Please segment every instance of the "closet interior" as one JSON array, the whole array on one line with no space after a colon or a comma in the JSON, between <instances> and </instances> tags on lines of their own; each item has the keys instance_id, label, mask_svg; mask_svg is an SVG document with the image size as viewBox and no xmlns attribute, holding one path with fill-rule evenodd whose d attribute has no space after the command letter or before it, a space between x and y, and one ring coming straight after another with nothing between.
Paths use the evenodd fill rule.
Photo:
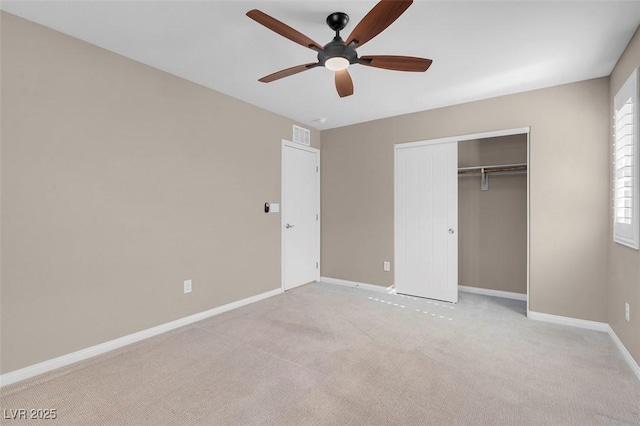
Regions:
<instances>
[{"instance_id":1,"label":"closet interior","mask_svg":"<svg viewBox=\"0 0 640 426\"><path fill-rule=\"evenodd\" d=\"M462 286L501 291L526 295L527 288L527 134L519 134L491 138L462 141L458 143L458 225L459 229L458 282Z\"/></svg>"}]
</instances>

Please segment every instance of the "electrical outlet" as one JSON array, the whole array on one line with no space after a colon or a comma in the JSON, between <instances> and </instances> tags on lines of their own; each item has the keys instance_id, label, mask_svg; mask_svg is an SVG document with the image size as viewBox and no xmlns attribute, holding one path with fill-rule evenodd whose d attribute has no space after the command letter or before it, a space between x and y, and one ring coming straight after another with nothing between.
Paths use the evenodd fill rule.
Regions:
<instances>
[{"instance_id":1,"label":"electrical outlet","mask_svg":"<svg viewBox=\"0 0 640 426\"><path fill-rule=\"evenodd\" d=\"M630 307L629 303L625 303L625 318L628 323L630 320Z\"/></svg>"},{"instance_id":2,"label":"electrical outlet","mask_svg":"<svg viewBox=\"0 0 640 426\"><path fill-rule=\"evenodd\" d=\"M390 271L391 268L390 263L389 261L384 261L383 264L383 270L386 271Z\"/></svg>"},{"instance_id":3,"label":"electrical outlet","mask_svg":"<svg viewBox=\"0 0 640 426\"><path fill-rule=\"evenodd\" d=\"M184 283L184 293L191 293L192 291L192 280L185 280Z\"/></svg>"}]
</instances>

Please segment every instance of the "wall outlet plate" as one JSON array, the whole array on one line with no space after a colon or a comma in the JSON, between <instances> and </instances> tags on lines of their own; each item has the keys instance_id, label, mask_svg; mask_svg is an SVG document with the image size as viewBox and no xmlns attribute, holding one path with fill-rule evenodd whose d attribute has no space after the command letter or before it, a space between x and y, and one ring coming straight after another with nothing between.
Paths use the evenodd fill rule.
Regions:
<instances>
[{"instance_id":1,"label":"wall outlet plate","mask_svg":"<svg viewBox=\"0 0 640 426\"><path fill-rule=\"evenodd\" d=\"M384 261L383 264L383 270L389 272L391 268L390 263L389 261Z\"/></svg>"},{"instance_id":2,"label":"wall outlet plate","mask_svg":"<svg viewBox=\"0 0 640 426\"><path fill-rule=\"evenodd\" d=\"M184 283L184 293L191 293L192 289L192 280L185 280Z\"/></svg>"}]
</instances>

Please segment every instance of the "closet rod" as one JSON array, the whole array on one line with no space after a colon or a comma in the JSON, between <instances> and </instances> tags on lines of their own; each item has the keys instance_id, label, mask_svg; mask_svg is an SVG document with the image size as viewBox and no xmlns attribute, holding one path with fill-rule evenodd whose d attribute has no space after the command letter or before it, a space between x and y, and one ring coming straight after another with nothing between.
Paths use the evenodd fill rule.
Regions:
<instances>
[{"instance_id":1,"label":"closet rod","mask_svg":"<svg viewBox=\"0 0 640 426\"><path fill-rule=\"evenodd\" d=\"M527 171L527 163L515 163L513 164L491 165L458 168L458 174L496 173L501 172L506 172Z\"/></svg>"}]
</instances>

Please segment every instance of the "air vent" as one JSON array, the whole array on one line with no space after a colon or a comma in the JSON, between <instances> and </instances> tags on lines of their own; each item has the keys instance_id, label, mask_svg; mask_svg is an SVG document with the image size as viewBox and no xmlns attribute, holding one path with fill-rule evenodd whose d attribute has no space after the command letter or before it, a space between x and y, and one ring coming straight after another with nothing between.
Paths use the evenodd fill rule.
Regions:
<instances>
[{"instance_id":1,"label":"air vent","mask_svg":"<svg viewBox=\"0 0 640 426\"><path fill-rule=\"evenodd\" d=\"M294 125L293 126L293 142L308 146L310 146L310 131L301 127Z\"/></svg>"}]
</instances>

